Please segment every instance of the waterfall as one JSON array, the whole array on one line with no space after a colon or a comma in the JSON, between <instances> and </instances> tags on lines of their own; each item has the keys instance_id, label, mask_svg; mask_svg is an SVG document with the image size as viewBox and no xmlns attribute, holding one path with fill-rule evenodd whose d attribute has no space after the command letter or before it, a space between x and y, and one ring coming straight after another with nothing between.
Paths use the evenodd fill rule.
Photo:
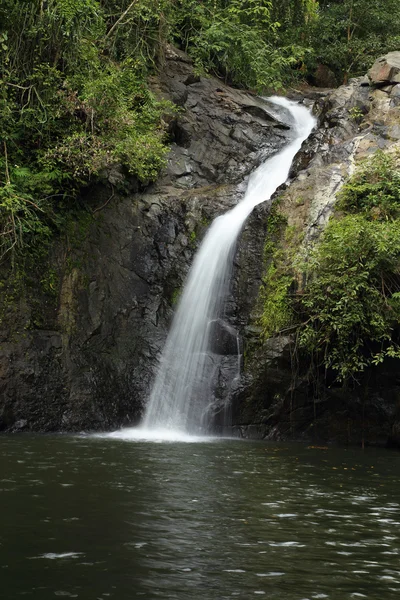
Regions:
<instances>
[{"instance_id":1,"label":"waterfall","mask_svg":"<svg viewBox=\"0 0 400 600\"><path fill-rule=\"evenodd\" d=\"M241 202L225 214L215 219L208 231L196 255L181 296L161 358L157 374L146 409L142 429L178 431L187 434L198 433L207 429L207 407L210 401L210 382L212 374L212 359L209 353L210 323L218 317L226 295L231 273L235 244L246 219L257 204L269 200L278 187L286 181L293 159L315 124L315 120L305 107L283 98L273 97L269 101L285 109L289 115L295 138L281 151L269 159L254 171L249 179L247 190Z\"/></svg>"}]
</instances>

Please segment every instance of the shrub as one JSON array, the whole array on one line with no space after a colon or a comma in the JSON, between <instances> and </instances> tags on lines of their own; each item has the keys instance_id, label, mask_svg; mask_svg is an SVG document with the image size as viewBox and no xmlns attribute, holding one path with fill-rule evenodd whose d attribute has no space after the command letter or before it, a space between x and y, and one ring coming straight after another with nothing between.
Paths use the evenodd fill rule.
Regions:
<instances>
[{"instance_id":1,"label":"shrub","mask_svg":"<svg viewBox=\"0 0 400 600\"><path fill-rule=\"evenodd\" d=\"M361 164L342 190L335 212L318 242L309 249L298 252L298 240L293 244L287 228L279 244L275 246L264 281L264 308L261 320L265 336L271 336L287 328L296 333L300 349L313 359L314 364L335 373L338 380L343 382L357 377L366 367L380 363L387 357L400 357L398 326L400 322L400 180L397 169L397 156L378 152L373 157Z\"/></svg>"}]
</instances>

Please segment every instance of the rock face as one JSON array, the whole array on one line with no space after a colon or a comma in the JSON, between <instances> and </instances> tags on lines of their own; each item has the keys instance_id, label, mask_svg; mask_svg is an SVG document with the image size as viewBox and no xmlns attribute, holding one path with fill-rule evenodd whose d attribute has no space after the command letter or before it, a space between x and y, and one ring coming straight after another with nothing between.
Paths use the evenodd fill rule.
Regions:
<instances>
[{"instance_id":1,"label":"rock face","mask_svg":"<svg viewBox=\"0 0 400 600\"><path fill-rule=\"evenodd\" d=\"M236 203L243 192L247 175L258 163L286 144L288 127L271 113L267 104L248 94L231 89L215 79L197 77L186 55L169 47L160 76L151 83L155 91L179 105L182 112L168 125L172 144L167 167L156 184L142 191L118 196L111 187L101 186L91 190L85 200L94 215L75 224L71 236L55 245L49 273L57 273L57 282L39 272L31 285L17 288L9 273L3 272L0 307L0 430L105 430L136 422L140 416L166 335L176 301L196 248L210 221ZM218 347L214 348L216 367L213 372L218 384L217 397L224 403L238 366L236 336L231 326L219 322ZM265 234L265 223L255 218L251 238L252 254L244 252L239 262L250 274L255 270ZM241 307L232 295L227 307L231 322L239 315L245 321L251 305L251 295L245 294L246 280L242 278L240 285L245 301ZM121 172L109 173L109 180L114 184L121 179ZM258 289L256 280L251 292L256 296ZM44 282L52 293L43 293Z\"/></svg>"},{"instance_id":2,"label":"rock face","mask_svg":"<svg viewBox=\"0 0 400 600\"><path fill-rule=\"evenodd\" d=\"M233 431L240 436L279 440L289 438L340 442L400 445L400 389L398 375L398 361L392 360L366 374L365 379L356 391L347 392L342 389L323 385L317 390L307 376L307 366L295 363L294 340L286 336L269 340L262 346L257 328L257 305L253 310L253 325L245 329L244 346L247 358L242 379L233 394ZM303 231L305 243L318 237L330 216L339 191L360 159L370 156L378 150L397 151L400 147L400 84L396 83L400 65L400 53L391 53L373 65L368 77L351 80L349 84L315 98L315 110L319 116L319 127L304 145L293 166L293 180L290 186L281 196L279 210L287 216L288 225Z\"/></svg>"},{"instance_id":3,"label":"rock face","mask_svg":"<svg viewBox=\"0 0 400 600\"><path fill-rule=\"evenodd\" d=\"M160 75L151 82L155 92L181 106L181 111L169 124L171 147L167 167L155 184L142 191L117 171L109 174L110 186L97 186L84 198L93 215L76 223L66 238L54 245L48 274L38 273L22 288L6 271L2 275L0 305L0 431L55 431L104 430L135 423L140 418L179 294L195 251L211 220L237 203L243 193L249 171L288 142L287 126L269 105L248 94L231 89L215 79L198 78L187 55L169 47ZM210 401L218 431L233 423L229 430L239 436L277 440L290 438L358 443L400 444L400 392L397 361L387 361L372 374L367 387L350 396L333 387L318 395L299 366L293 363L293 339L288 335L261 343L257 322L259 293L263 272L263 248L267 233L268 206L260 204L248 219L238 244L231 289L222 318L212 322L213 340L209 357L209 374L214 392ZM306 241L315 239L326 224L336 200L337 194L359 159L370 155L378 149L391 150L400 146L400 53L391 53L375 63L368 75L336 90L295 94L297 99L313 106L320 123L293 162L291 185L283 191L280 209L286 213L289 225L302 229ZM113 188L122 180L128 191L118 195Z\"/></svg>"}]
</instances>

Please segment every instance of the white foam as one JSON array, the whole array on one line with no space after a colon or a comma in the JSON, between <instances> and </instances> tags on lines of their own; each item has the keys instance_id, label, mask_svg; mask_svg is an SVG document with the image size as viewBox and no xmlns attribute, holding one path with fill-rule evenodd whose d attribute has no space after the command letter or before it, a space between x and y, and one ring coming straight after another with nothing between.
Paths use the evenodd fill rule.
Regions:
<instances>
[{"instance_id":1,"label":"white foam","mask_svg":"<svg viewBox=\"0 0 400 600\"><path fill-rule=\"evenodd\" d=\"M59 553L55 553L49 552L51 553L46 553L34 558L40 558L52 560L68 558L78 558L84 554L81 552L71 552Z\"/></svg>"},{"instance_id":2,"label":"white foam","mask_svg":"<svg viewBox=\"0 0 400 600\"><path fill-rule=\"evenodd\" d=\"M217 437L192 435L178 430L164 428L151 429L153 428L136 427L138 428L127 428L104 434L95 434L94 437L98 437L112 439L117 439L127 441L134 441L138 442L142 441L147 442L153 442L157 443L170 442L197 443L219 441Z\"/></svg>"}]
</instances>

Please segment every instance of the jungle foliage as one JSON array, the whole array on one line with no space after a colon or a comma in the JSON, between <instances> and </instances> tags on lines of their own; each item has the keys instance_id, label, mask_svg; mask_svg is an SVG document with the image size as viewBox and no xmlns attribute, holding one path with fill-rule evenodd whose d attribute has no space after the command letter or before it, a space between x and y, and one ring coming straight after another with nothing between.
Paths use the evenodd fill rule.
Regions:
<instances>
[{"instance_id":1,"label":"jungle foliage","mask_svg":"<svg viewBox=\"0 0 400 600\"><path fill-rule=\"evenodd\" d=\"M229 82L257 90L281 88L293 78L296 68L301 66L309 49L311 26L317 18L317 3L313 0L295 0L279 2L268 0L205 0L201 2L194 0L183 0L175 4L173 36L193 57L197 68L221 75ZM292 32L287 37L281 35L282 26Z\"/></svg>"},{"instance_id":2,"label":"jungle foliage","mask_svg":"<svg viewBox=\"0 0 400 600\"><path fill-rule=\"evenodd\" d=\"M157 176L167 150L164 140L163 114L171 108L154 98L146 83L146 75L160 41L157 37L161 28L157 2L140 1L133 3L135 9L124 28L121 19L128 6L128 2L87 0L0 0L0 120L1 142L0 169L0 258L8 254L14 256L35 241L42 243L63 226L65 214L72 208L82 189L114 166L120 166L144 183Z\"/></svg>"},{"instance_id":3,"label":"jungle foliage","mask_svg":"<svg viewBox=\"0 0 400 600\"><path fill-rule=\"evenodd\" d=\"M399 335L400 313L400 180L398 168L399 156L377 152L375 156L363 163L342 190L336 210L318 243L298 254L299 240L292 236L293 244L288 239L288 227L281 226L281 242L269 249L269 265L264 281L264 310L261 322L266 338L283 330L295 333L299 348L313 359L313 364L330 372L341 382L356 379L367 366L379 364L386 357L400 357ZM288 268L288 259L294 266Z\"/></svg>"},{"instance_id":4,"label":"jungle foliage","mask_svg":"<svg viewBox=\"0 0 400 600\"><path fill-rule=\"evenodd\" d=\"M44 241L63 228L66 213L75 205L83 190L116 167L124 170L145 184L157 176L167 152L164 115L173 108L154 98L147 84L149 72L161 67L165 43L172 42L190 53L198 71L222 76L228 82L258 91L282 89L297 79L309 76L321 62L333 69L339 80L364 71L378 54L399 47L400 3L396 0L370 0L366 11L364 0L192 0L0 0L0 257L15 255L36 240Z\"/></svg>"},{"instance_id":5,"label":"jungle foliage","mask_svg":"<svg viewBox=\"0 0 400 600\"><path fill-rule=\"evenodd\" d=\"M191 54L199 68L222 75L231 82L258 90L285 86L300 77L311 77L319 63L331 68L339 84L352 76L364 74L378 56L400 47L400 3L396 0L334 0L198 0L181 0L169 3L172 8L166 13L170 23L171 34L175 41Z\"/></svg>"},{"instance_id":6,"label":"jungle foliage","mask_svg":"<svg viewBox=\"0 0 400 600\"><path fill-rule=\"evenodd\" d=\"M346 82L349 77L365 74L376 58L390 51L394 51L400 49L400 37L399 33L400 19L400 3L396 0L330 0L319 0L318 22L313 39L313 57L307 68L312 68L312 62L324 64L331 68L336 75L338 83Z\"/></svg>"}]
</instances>

